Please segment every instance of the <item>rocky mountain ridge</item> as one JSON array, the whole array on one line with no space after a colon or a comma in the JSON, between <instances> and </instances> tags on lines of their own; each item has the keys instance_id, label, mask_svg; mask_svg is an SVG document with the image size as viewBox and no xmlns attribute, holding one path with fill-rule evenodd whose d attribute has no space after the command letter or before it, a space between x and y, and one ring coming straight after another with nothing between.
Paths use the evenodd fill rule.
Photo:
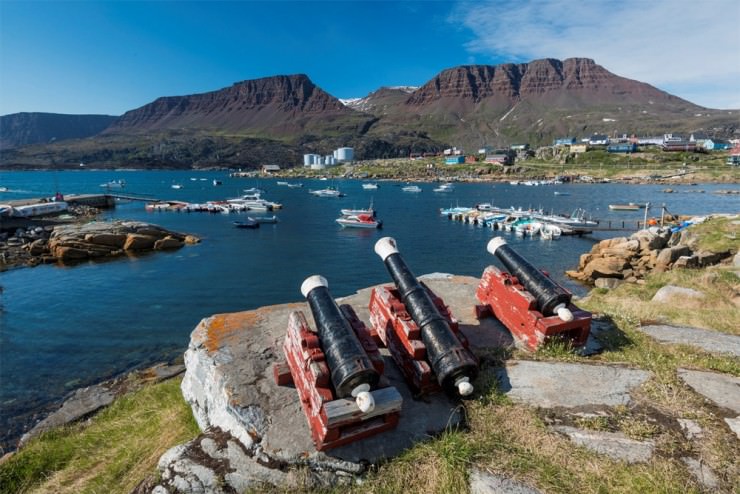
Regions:
<instances>
[{"instance_id":1,"label":"rocky mountain ridge","mask_svg":"<svg viewBox=\"0 0 740 494\"><path fill-rule=\"evenodd\" d=\"M25 147L0 157L0 164L16 166L44 166L83 162L99 166L143 165L184 167L195 166L259 166L263 164L298 165L301 153L327 154L339 146L353 146L358 159L398 157L414 152L437 152L451 145L473 150L483 146L505 146L522 141L534 146L548 144L556 137L589 135L593 133L652 135L700 130L718 137L731 137L740 131L740 112L706 109L641 82L619 77L587 58L570 58L565 60L545 59L519 64L457 66L443 71L421 87L383 87L363 98L341 101L314 84L305 74L283 75L239 82L229 87L201 94L164 97L128 112L92 139ZM257 141L260 150L251 150Z\"/></svg>"}]
</instances>

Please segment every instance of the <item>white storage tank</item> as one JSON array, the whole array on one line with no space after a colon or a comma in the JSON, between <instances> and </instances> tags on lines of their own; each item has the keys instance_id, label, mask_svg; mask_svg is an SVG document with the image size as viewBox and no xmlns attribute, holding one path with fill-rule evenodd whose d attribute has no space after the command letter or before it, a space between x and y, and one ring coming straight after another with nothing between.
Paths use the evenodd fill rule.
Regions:
<instances>
[{"instance_id":1,"label":"white storage tank","mask_svg":"<svg viewBox=\"0 0 740 494\"><path fill-rule=\"evenodd\" d=\"M338 163L337 162L336 158L332 155L326 155L324 159L324 164L331 166L331 165L335 165Z\"/></svg>"},{"instance_id":2,"label":"white storage tank","mask_svg":"<svg viewBox=\"0 0 740 494\"><path fill-rule=\"evenodd\" d=\"M304 166L309 166L318 163L320 159L320 156L316 154L304 154Z\"/></svg>"},{"instance_id":3,"label":"white storage tank","mask_svg":"<svg viewBox=\"0 0 740 494\"><path fill-rule=\"evenodd\" d=\"M354 152L353 148L347 147L337 148L337 160L341 162L354 161Z\"/></svg>"}]
</instances>

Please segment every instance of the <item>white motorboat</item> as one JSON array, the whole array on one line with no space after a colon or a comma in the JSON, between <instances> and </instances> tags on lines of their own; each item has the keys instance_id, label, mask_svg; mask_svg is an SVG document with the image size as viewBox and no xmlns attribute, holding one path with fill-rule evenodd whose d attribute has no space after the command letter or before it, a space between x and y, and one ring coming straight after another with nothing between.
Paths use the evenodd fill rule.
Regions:
<instances>
[{"instance_id":1,"label":"white motorboat","mask_svg":"<svg viewBox=\"0 0 740 494\"><path fill-rule=\"evenodd\" d=\"M124 188L126 184L125 180L120 179L118 180L112 180L102 184L100 184L100 187L111 189L112 188Z\"/></svg>"},{"instance_id":2,"label":"white motorboat","mask_svg":"<svg viewBox=\"0 0 740 494\"><path fill-rule=\"evenodd\" d=\"M329 187L329 188L317 190L312 190L308 192L319 197L344 197L344 194L335 188Z\"/></svg>"},{"instance_id":3,"label":"white motorboat","mask_svg":"<svg viewBox=\"0 0 740 494\"><path fill-rule=\"evenodd\" d=\"M382 221L376 219L372 216L367 214L361 214L357 215L343 216L334 220L344 228L356 228L375 229L382 228Z\"/></svg>"},{"instance_id":4,"label":"white motorboat","mask_svg":"<svg viewBox=\"0 0 740 494\"><path fill-rule=\"evenodd\" d=\"M418 193L422 191L422 190L419 186L415 185L408 185L403 187L402 186L402 191L407 192Z\"/></svg>"},{"instance_id":5,"label":"white motorboat","mask_svg":"<svg viewBox=\"0 0 740 494\"><path fill-rule=\"evenodd\" d=\"M379 185L378 187L377 183L366 183L361 185L364 190L373 190L378 189Z\"/></svg>"},{"instance_id":6,"label":"white motorboat","mask_svg":"<svg viewBox=\"0 0 740 494\"><path fill-rule=\"evenodd\" d=\"M556 225L548 224L543 224L540 230L540 234L543 239L558 239L562 234L562 229Z\"/></svg>"},{"instance_id":7,"label":"white motorboat","mask_svg":"<svg viewBox=\"0 0 740 494\"><path fill-rule=\"evenodd\" d=\"M450 192L454 191L454 185L451 183L445 183L433 189L434 192Z\"/></svg>"}]
</instances>

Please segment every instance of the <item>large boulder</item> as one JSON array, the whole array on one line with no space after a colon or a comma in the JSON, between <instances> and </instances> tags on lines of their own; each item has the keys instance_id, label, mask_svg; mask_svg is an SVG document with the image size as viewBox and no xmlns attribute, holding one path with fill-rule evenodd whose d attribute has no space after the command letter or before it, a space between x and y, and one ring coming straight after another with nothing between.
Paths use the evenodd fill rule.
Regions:
<instances>
[{"instance_id":1,"label":"large boulder","mask_svg":"<svg viewBox=\"0 0 740 494\"><path fill-rule=\"evenodd\" d=\"M691 254L690 249L684 245L677 246L668 248L661 250L657 257L655 265L655 269L661 271L665 270L681 256L687 256Z\"/></svg>"},{"instance_id":2,"label":"large boulder","mask_svg":"<svg viewBox=\"0 0 740 494\"><path fill-rule=\"evenodd\" d=\"M93 244L114 247L119 249L123 247L127 239L126 234L108 233L89 233L84 236L84 241Z\"/></svg>"},{"instance_id":3,"label":"large boulder","mask_svg":"<svg viewBox=\"0 0 740 494\"><path fill-rule=\"evenodd\" d=\"M183 242L171 236L164 237L165 238L158 240L154 243L154 250L166 250L177 249L181 248L184 244Z\"/></svg>"},{"instance_id":4,"label":"large boulder","mask_svg":"<svg viewBox=\"0 0 740 494\"><path fill-rule=\"evenodd\" d=\"M151 250L153 248L157 238L148 235L132 234L128 234L123 249L127 251L147 250Z\"/></svg>"},{"instance_id":5,"label":"large boulder","mask_svg":"<svg viewBox=\"0 0 740 494\"><path fill-rule=\"evenodd\" d=\"M622 271L630 265L625 259L614 257L610 257L608 258L597 258L588 263L583 271L584 276L588 279L594 280L598 278L622 278L623 276Z\"/></svg>"},{"instance_id":6,"label":"large boulder","mask_svg":"<svg viewBox=\"0 0 740 494\"><path fill-rule=\"evenodd\" d=\"M698 291L693 289L675 286L673 285L666 285L659 289L653 297L651 301L672 304L679 306L683 305L690 301L702 301L705 297L704 293Z\"/></svg>"},{"instance_id":7,"label":"large boulder","mask_svg":"<svg viewBox=\"0 0 740 494\"><path fill-rule=\"evenodd\" d=\"M80 249L73 247L63 246L58 246L53 252L54 257L58 259L63 261L68 260L78 260L85 259L89 257L88 251Z\"/></svg>"}]
</instances>

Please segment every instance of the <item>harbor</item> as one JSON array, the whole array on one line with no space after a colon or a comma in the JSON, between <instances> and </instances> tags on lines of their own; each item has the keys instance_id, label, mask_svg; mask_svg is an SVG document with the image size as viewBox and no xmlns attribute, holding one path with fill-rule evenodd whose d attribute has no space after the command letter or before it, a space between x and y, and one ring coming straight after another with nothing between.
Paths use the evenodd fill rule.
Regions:
<instances>
[{"instance_id":1,"label":"harbor","mask_svg":"<svg viewBox=\"0 0 740 494\"><path fill-rule=\"evenodd\" d=\"M1 390L2 428L15 431L73 390L129 370L181 356L190 332L200 319L209 315L255 309L262 306L294 302L300 294L295 287L319 269L332 283L332 291L338 298L388 279L382 264L364 261L374 258L373 245L382 236L393 236L405 249L416 274L445 272L478 277L492 260L481 250L492 237L502 236L523 255L548 270L556 281L577 294L585 294L586 288L563 274L579 265L579 255L610 234L596 229L591 234L565 235L550 242L462 222L452 222L439 211L457 205L489 204L560 213L568 216L578 207L585 209L604 226L635 227L645 213L610 211L607 205L632 202L665 204L670 213L692 214L727 213L740 211L736 194L713 194L714 190L738 189L738 185L702 184L707 194L688 194L697 187L675 186L672 194L663 194L663 185L582 184L552 186L571 195L554 195L551 187L530 187L496 183L455 183L453 192L434 193L439 183L417 182L421 193L403 193L404 182L380 181L377 189L364 189L362 180L336 180L345 198L318 198L307 191L326 189L327 181L302 179L303 188L278 185L275 180L232 178L225 173L181 171L123 172L59 172L54 174L35 172L4 173L3 184L13 191L0 193L0 203L53 197L57 189L67 197L121 195L173 202L204 203L243 195L243 188L257 187L265 190L263 196L284 206L278 211L259 214L278 217L280 222L245 231L233 225L254 213L209 214L146 210L147 200L113 201L114 206L102 209L95 218L103 222L123 220L153 223L172 231L196 235L202 242L167 254L155 252L80 262L72 267L52 263L2 272L3 338L0 357L7 372L17 377ZM341 227L336 221L342 210L366 210L371 202L383 229ZM101 193L99 184L118 178L126 180L126 189ZM44 314L38 312L38 293L44 293ZM183 189L171 189L172 182L183 184ZM214 188L212 179L222 180L223 184ZM659 210L651 208L650 214L660 218ZM29 362L30 354L44 356Z\"/></svg>"}]
</instances>

